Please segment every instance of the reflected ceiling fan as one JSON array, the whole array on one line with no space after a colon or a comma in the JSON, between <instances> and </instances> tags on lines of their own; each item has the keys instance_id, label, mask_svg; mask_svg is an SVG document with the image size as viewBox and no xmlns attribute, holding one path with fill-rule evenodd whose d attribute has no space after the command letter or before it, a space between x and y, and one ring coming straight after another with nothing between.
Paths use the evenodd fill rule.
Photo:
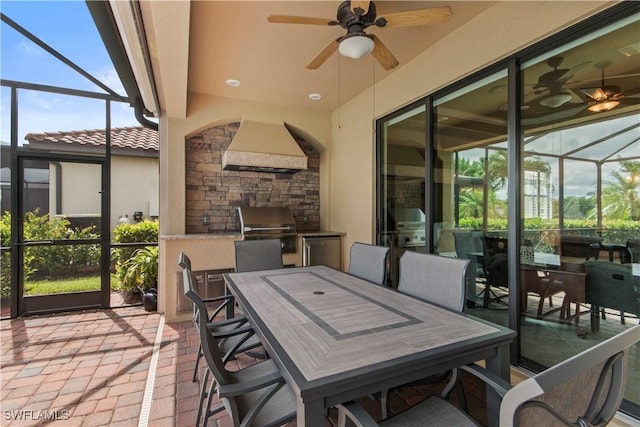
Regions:
<instances>
[{"instance_id":1,"label":"reflected ceiling fan","mask_svg":"<svg viewBox=\"0 0 640 427\"><path fill-rule=\"evenodd\" d=\"M575 104L585 102L575 93L564 85L574 76L575 72L591 63L591 61L587 61L570 68L557 68L563 63L563 58L558 56L547 59L547 64L554 69L539 76L537 83L533 85L533 94L537 96L545 95L538 99L538 103L544 107L557 108L565 104L573 99Z\"/></svg>"},{"instance_id":2,"label":"reflected ceiling fan","mask_svg":"<svg viewBox=\"0 0 640 427\"><path fill-rule=\"evenodd\" d=\"M307 65L307 69L318 69L337 49L343 55L357 60L370 52L385 70L390 70L399 65L398 61L376 35L366 33L365 29L371 26L384 27L401 27L426 25L445 22L452 16L453 12L449 6L393 13L378 17L374 1L343 1L337 9L337 20L330 20L322 18L280 15L269 15L268 21L274 23L285 23L330 26L338 25L346 30L346 34L334 40Z\"/></svg>"},{"instance_id":3,"label":"reflected ceiling fan","mask_svg":"<svg viewBox=\"0 0 640 427\"><path fill-rule=\"evenodd\" d=\"M611 110L620 104L620 99L625 96L621 91L620 86L614 85L605 85L604 71L611 63L611 61L602 61L595 64L595 67L601 70L601 86L593 88L583 88L579 90L586 95L589 105L588 110L594 112L602 112Z\"/></svg>"}]
</instances>

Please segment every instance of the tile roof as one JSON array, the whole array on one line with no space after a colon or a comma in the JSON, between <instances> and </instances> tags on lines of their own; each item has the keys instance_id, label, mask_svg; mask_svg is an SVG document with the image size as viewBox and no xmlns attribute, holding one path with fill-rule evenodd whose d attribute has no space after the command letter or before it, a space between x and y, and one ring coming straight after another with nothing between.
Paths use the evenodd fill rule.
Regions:
<instances>
[{"instance_id":1,"label":"tile roof","mask_svg":"<svg viewBox=\"0 0 640 427\"><path fill-rule=\"evenodd\" d=\"M70 144L84 146L94 146L96 147L105 145L105 129L98 129L94 130L87 130L60 132L28 133L24 138L31 143ZM159 143L159 137L157 131L141 126L137 127L111 128L111 141L112 147L126 148L128 149L158 151Z\"/></svg>"}]
</instances>

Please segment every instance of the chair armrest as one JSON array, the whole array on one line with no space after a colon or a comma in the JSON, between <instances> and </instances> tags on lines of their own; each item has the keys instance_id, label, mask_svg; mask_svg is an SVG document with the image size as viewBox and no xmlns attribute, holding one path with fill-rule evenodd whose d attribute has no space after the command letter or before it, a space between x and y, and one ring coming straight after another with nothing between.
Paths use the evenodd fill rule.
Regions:
<instances>
[{"instance_id":1,"label":"chair armrest","mask_svg":"<svg viewBox=\"0 0 640 427\"><path fill-rule=\"evenodd\" d=\"M221 302L215 309L213 313L208 317L211 322L229 303L234 304L235 298L232 294L222 295L224 296L213 297L202 299L205 304L213 302Z\"/></svg>"},{"instance_id":2,"label":"chair armrest","mask_svg":"<svg viewBox=\"0 0 640 427\"><path fill-rule=\"evenodd\" d=\"M468 372L481 380L486 384L492 388L501 398L513 387L510 383L497 376L491 372L475 364L465 365L459 368L467 372Z\"/></svg>"},{"instance_id":3,"label":"chair armrest","mask_svg":"<svg viewBox=\"0 0 640 427\"><path fill-rule=\"evenodd\" d=\"M232 325L242 326L244 324L248 322L248 318L241 316L235 317L230 319L226 319L210 322L207 323L207 327L210 329Z\"/></svg>"},{"instance_id":4,"label":"chair armrest","mask_svg":"<svg viewBox=\"0 0 640 427\"><path fill-rule=\"evenodd\" d=\"M209 302L224 301L229 300L233 300L234 298L235 297L231 294L227 294L225 295L215 297L203 298L202 297L203 302L207 303Z\"/></svg>"},{"instance_id":5,"label":"chair armrest","mask_svg":"<svg viewBox=\"0 0 640 427\"><path fill-rule=\"evenodd\" d=\"M285 382L280 372L276 370L270 373L241 383L224 385L217 385L219 397L232 397L242 395L268 386Z\"/></svg>"},{"instance_id":6,"label":"chair armrest","mask_svg":"<svg viewBox=\"0 0 640 427\"><path fill-rule=\"evenodd\" d=\"M334 406L338 409L338 427L342 427L346 425L346 417L348 417L356 427L377 427L378 425L375 421L360 405L353 401L352 401Z\"/></svg>"},{"instance_id":7,"label":"chair armrest","mask_svg":"<svg viewBox=\"0 0 640 427\"><path fill-rule=\"evenodd\" d=\"M230 337L250 333L248 334L253 334L255 329L250 325L245 326L227 330L221 331L211 332L212 336L217 339L226 338Z\"/></svg>"}]
</instances>

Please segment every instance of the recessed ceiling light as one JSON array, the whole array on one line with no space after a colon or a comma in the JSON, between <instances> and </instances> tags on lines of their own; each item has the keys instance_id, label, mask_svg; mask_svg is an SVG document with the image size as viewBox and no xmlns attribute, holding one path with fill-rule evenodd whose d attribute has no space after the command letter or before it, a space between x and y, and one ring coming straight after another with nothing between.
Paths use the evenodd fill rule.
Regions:
<instances>
[{"instance_id":1,"label":"recessed ceiling light","mask_svg":"<svg viewBox=\"0 0 640 427\"><path fill-rule=\"evenodd\" d=\"M240 81L235 79L228 79L227 81L226 79L226 84L229 86L233 87L237 87L240 85Z\"/></svg>"},{"instance_id":2,"label":"recessed ceiling light","mask_svg":"<svg viewBox=\"0 0 640 427\"><path fill-rule=\"evenodd\" d=\"M310 93L308 96L310 99L316 101L321 99L321 94L317 93Z\"/></svg>"}]
</instances>

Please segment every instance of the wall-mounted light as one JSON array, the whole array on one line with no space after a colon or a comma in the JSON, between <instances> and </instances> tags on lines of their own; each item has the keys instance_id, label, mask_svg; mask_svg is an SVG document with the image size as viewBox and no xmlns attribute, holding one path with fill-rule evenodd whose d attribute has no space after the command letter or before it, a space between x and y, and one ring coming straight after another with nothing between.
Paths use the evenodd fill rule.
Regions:
<instances>
[{"instance_id":1,"label":"wall-mounted light","mask_svg":"<svg viewBox=\"0 0 640 427\"><path fill-rule=\"evenodd\" d=\"M204 214L201 219L202 226L203 225L209 225L210 221L209 219L209 215L208 214Z\"/></svg>"}]
</instances>

